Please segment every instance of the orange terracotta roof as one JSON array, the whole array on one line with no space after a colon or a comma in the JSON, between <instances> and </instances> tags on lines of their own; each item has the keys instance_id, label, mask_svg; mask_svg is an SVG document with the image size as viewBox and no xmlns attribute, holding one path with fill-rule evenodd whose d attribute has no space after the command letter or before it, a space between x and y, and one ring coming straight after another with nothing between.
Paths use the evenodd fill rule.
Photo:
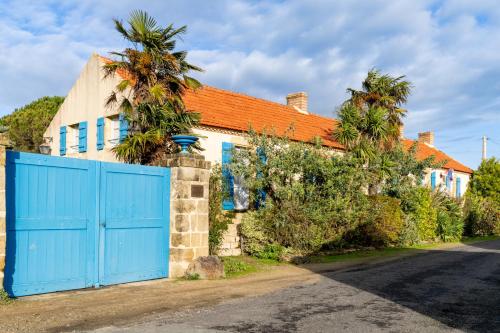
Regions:
<instances>
[{"instance_id":1,"label":"orange terracotta roof","mask_svg":"<svg viewBox=\"0 0 500 333\"><path fill-rule=\"evenodd\" d=\"M129 73L127 70L119 68L116 72L123 80L131 80L132 82L133 78L131 74L130 76ZM99 55L99 59L106 64L109 64L113 62L113 60Z\"/></svg>"},{"instance_id":2,"label":"orange terracotta roof","mask_svg":"<svg viewBox=\"0 0 500 333\"><path fill-rule=\"evenodd\" d=\"M317 137L322 139L323 145L334 148L343 149L342 145L332 139L331 134L337 120L312 114L303 114L289 106L261 99L208 86L204 87L195 91L187 91L184 97L184 101L187 109L201 114L201 125L228 129L245 132L251 128L258 132L267 131L283 136L292 125L294 129L288 133L292 140L308 142Z\"/></svg>"},{"instance_id":3,"label":"orange terracotta roof","mask_svg":"<svg viewBox=\"0 0 500 333\"><path fill-rule=\"evenodd\" d=\"M433 147L421 142L417 142L417 150L416 155L417 159L424 159L433 155L435 156L435 162L441 162L446 161L443 167L445 169L453 169L457 171L473 174L473 170L457 161L437 148ZM403 144L406 149L408 149L417 141L407 139L403 139Z\"/></svg>"},{"instance_id":4,"label":"orange terracotta roof","mask_svg":"<svg viewBox=\"0 0 500 333\"><path fill-rule=\"evenodd\" d=\"M201 125L244 132L246 132L251 128L259 132L266 130L271 131L278 135L284 135L293 125L293 131L287 134L294 140L308 142L317 137L321 138L324 146L343 150L343 146L332 138L331 134L338 121L334 119L313 114L303 114L288 106L242 94L216 88L205 85L196 91L187 91L184 97L184 101L187 109L201 114ZM457 171L472 173L471 169L450 157L442 151L419 142L417 150L417 159L424 159L434 155L437 162L447 161L443 168L447 169L452 168ZM415 142L406 138L402 143L407 150ZM125 79L129 79L128 75L119 71L118 74ZM103 62L107 63L112 60L100 56Z\"/></svg>"}]
</instances>

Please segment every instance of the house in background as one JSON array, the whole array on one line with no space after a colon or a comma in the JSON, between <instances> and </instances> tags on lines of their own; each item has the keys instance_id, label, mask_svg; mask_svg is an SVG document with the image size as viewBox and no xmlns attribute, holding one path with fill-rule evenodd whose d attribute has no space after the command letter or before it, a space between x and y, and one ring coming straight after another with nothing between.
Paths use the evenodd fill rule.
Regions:
<instances>
[{"instance_id":1,"label":"house in background","mask_svg":"<svg viewBox=\"0 0 500 333\"><path fill-rule=\"evenodd\" d=\"M248 146L248 132L250 128L257 131L272 130L278 135L288 134L292 140L308 142L316 137L321 137L324 148L340 153L344 151L343 146L334 140L331 135L337 123L335 119L309 113L307 94L303 92L287 95L286 104L277 103L208 86L195 91L188 91L183 98L187 109L201 114L201 123L192 130L202 136L200 141L205 159L214 163L228 163L233 148L244 148ZM126 77L126 73L119 73L114 77L104 78L103 65L109 60L94 53L89 60L46 131L44 135L53 155L113 162L117 161L111 149L127 136L127 123L117 107L106 107L105 101L121 80ZM445 162L441 169L428 170L423 182L434 189L438 188L448 192L451 196L460 197L465 191L472 173L471 169L434 147L434 135L431 131L419 134L417 142L417 158L422 159L434 155L437 162ZM224 204L224 209L242 211L248 208L248 201L239 181L235 179L235 197ZM228 232L224 246L224 254L235 255L240 253L238 237L235 224ZM403 138L403 144L408 148L416 141ZM236 223L241 218L241 214L237 214ZM293 126L294 130L290 133L289 127Z\"/></svg>"}]
</instances>

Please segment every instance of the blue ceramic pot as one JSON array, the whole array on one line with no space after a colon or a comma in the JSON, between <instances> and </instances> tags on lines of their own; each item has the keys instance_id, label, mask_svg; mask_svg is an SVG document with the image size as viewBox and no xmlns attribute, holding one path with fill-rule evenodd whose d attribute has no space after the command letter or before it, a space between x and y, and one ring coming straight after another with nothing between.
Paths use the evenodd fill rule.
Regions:
<instances>
[{"instance_id":1,"label":"blue ceramic pot","mask_svg":"<svg viewBox=\"0 0 500 333\"><path fill-rule=\"evenodd\" d=\"M199 138L195 136L189 135L174 135L173 137L172 135L172 140L177 144L181 146L181 153L183 154L187 154L188 152L187 150L189 146L195 143Z\"/></svg>"}]
</instances>

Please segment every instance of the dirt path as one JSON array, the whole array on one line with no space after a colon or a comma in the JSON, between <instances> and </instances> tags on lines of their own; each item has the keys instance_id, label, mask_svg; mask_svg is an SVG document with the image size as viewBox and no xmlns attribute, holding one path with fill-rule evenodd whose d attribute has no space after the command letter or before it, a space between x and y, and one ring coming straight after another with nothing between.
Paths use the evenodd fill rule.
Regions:
<instances>
[{"instance_id":1,"label":"dirt path","mask_svg":"<svg viewBox=\"0 0 500 333\"><path fill-rule=\"evenodd\" d=\"M10 304L0 306L0 333L18 332L67 332L85 330L113 325L118 327L157 314L173 313L179 311L214 305L230 299L266 294L298 284L306 285L318 282L322 278L318 273L341 270L352 266L374 264L417 254L413 253L403 253L393 257L371 258L326 264L317 264L300 267L289 265L271 266L266 270L239 278L205 281L160 280L114 286L104 288L55 293L21 298Z\"/></svg>"},{"instance_id":2,"label":"dirt path","mask_svg":"<svg viewBox=\"0 0 500 333\"><path fill-rule=\"evenodd\" d=\"M125 326L108 326L87 333L177 333L265 332L282 333L301 332L305 333L318 332L429 332L433 333L500 332L500 239L466 246L429 251L423 254L376 264L362 265L344 269L323 272L319 281L314 283L302 283L257 297L235 299L212 306L173 313L169 312L139 319Z\"/></svg>"},{"instance_id":3,"label":"dirt path","mask_svg":"<svg viewBox=\"0 0 500 333\"><path fill-rule=\"evenodd\" d=\"M114 286L105 288L56 293L37 296L25 297L7 305L0 305L0 332L8 333L13 332L57 332L96 328L109 325L121 325L141 317L161 312L178 311L184 309L211 305L230 299L264 294L299 283L315 282L320 278L309 270L289 265L269 267L269 270L239 278L209 281L200 281L160 280Z\"/></svg>"}]
</instances>

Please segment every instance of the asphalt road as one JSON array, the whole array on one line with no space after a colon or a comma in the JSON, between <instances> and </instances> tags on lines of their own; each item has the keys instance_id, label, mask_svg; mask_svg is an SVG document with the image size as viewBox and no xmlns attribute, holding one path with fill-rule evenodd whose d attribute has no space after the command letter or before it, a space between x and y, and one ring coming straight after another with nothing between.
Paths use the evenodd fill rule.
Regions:
<instances>
[{"instance_id":1,"label":"asphalt road","mask_svg":"<svg viewBox=\"0 0 500 333\"><path fill-rule=\"evenodd\" d=\"M212 307L159 315L144 319L128 327L108 327L94 331L99 333L120 332L139 332L143 333L158 332L383 332L500 332L500 241L496 240L452 249L435 251L376 265L361 266L344 270L323 273L319 282L312 284L301 284L262 296L242 298L222 303Z\"/></svg>"}]
</instances>

